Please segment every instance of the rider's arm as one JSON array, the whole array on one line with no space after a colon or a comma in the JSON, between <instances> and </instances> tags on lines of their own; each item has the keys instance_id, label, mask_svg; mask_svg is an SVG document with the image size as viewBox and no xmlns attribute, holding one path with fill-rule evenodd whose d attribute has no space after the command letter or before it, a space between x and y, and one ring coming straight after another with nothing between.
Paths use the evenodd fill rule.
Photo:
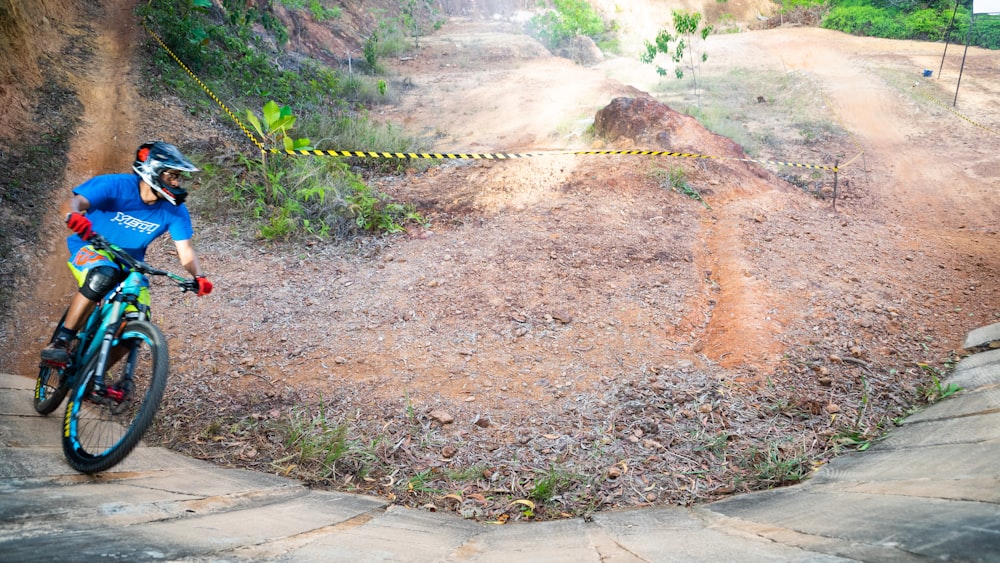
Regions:
<instances>
[{"instance_id":1,"label":"rider's arm","mask_svg":"<svg viewBox=\"0 0 1000 563\"><path fill-rule=\"evenodd\" d=\"M197 256L190 239L184 240L175 241L175 244L179 259L183 267L193 276L203 276Z\"/></svg>"},{"instance_id":2,"label":"rider's arm","mask_svg":"<svg viewBox=\"0 0 1000 563\"><path fill-rule=\"evenodd\" d=\"M84 213L90 206L90 202L84 197L80 195L74 195L63 203L61 211L61 215L65 216L71 213Z\"/></svg>"}]
</instances>

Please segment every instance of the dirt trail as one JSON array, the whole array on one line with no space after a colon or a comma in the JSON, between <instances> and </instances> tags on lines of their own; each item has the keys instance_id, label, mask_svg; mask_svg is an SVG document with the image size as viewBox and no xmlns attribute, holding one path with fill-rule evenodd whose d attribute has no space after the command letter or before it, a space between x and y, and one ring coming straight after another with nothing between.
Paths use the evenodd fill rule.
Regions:
<instances>
[{"instance_id":1,"label":"dirt trail","mask_svg":"<svg viewBox=\"0 0 1000 563\"><path fill-rule=\"evenodd\" d=\"M66 232L59 207L70 194L70 189L94 175L127 171L131 155L140 142L137 129L140 115L138 95L134 84L133 65L140 30L133 14L137 1L104 2L92 24L96 26L91 63L84 68L69 68L73 88L77 93L84 109L81 126L71 144L65 189L58 192L56 200L49 203L51 210L46 220L54 235L48 242L49 248L38 282L26 288L33 294L17 303L21 309L15 316L17 330L11 331L10 349L19 351L16 367L18 373L30 374L36 371L38 351L51 333L50 325L58 319L76 288L66 266L68 257L65 242Z\"/></svg>"}]
</instances>

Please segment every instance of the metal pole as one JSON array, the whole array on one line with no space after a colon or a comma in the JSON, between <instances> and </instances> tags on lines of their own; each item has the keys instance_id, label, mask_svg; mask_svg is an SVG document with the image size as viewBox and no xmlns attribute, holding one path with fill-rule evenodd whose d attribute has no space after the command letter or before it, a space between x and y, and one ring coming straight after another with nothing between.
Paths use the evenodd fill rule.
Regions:
<instances>
[{"instance_id":1,"label":"metal pole","mask_svg":"<svg viewBox=\"0 0 1000 563\"><path fill-rule=\"evenodd\" d=\"M953 102L953 107L956 107L959 87L963 71L964 71L964 65L966 58L971 30L974 24L975 14L972 14L970 18L970 23L969 28L967 32L965 44L965 49L963 55L959 76L956 85L956 91L955 96Z\"/></svg>"},{"instance_id":2,"label":"metal pole","mask_svg":"<svg viewBox=\"0 0 1000 563\"><path fill-rule=\"evenodd\" d=\"M839 159L835 160L834 174L834 178L833 201L833 209L836 210L836 206L838 191L838 179L839 163Z\"/></svg>"},{"instance_id":3,"label":"metal pole","mask_svg":"<svg viewBox=\"0 0 1000 563\"><path fill-rule=\"evenodd\" d=\"M943 65L947 51L948 46L950 42L950 34L953 28L953 26L959 4L958 0L956 0L952 18L951 19L948 27L945 34L946 38L946 42L944 50L939 68L938 79L940 79L943 68Z\"/></svg>"}]
</instances>

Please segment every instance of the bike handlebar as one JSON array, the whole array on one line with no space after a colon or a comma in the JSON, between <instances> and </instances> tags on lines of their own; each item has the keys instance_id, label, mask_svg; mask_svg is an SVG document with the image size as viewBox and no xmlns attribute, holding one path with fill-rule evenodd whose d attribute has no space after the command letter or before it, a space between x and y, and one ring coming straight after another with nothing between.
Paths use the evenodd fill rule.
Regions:
<instances>
[{"instance_id":1,"label":"bike handlebar","mask_svg":"<svg viewBox=\"0 0 1000 563\"><path fill-rule=\"evenodd\" d=\"M124 250L113 244L95 231L86 242L99 250L107 251L112 254L115 260L130 269L146 275L158 275L167 277L181 288L185 292L198 292L198 284L196 280L187 278L168 271L155 268L146 263L131 256Z\"/></svg>"}]
</instances>

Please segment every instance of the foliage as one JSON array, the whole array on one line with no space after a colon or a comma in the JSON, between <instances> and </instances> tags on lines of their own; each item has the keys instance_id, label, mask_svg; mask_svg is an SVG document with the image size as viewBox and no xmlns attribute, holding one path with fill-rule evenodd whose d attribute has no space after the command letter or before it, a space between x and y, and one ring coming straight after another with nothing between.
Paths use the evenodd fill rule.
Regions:
<instances>
[{"instance_id":1,"label":"foliage","mask_svg":"<svg viewBox=\"0 0 1000 563\"><path fill-rule=\"evenodd\" d=\"M683 168L679 167L672 168L668 171L657 167L650 172L656 180L660 183L663 188L680 193L703 204L708 209L712 209L703 199L698 191L688 183L686 174Z\"/></svg>"},{"instance_id":2,"label":"foliage","mask_svg":"<svg viewBox=\"0 0 1000 563\"><path fill-rule=\"evenodd\" d=\"M272 466L281 473L287 474L293 469L300 473L306 472L316 478L328 478L337 476L339 472L363 476L369 473L377 465L379 460L373 449L359 440L350 438L351 428L349 422L333 420L321 403L315 412L311 412L305 407L296 407L283 419L277 424L277 431L282 437L288 455L273 462Z\"/></svg>"},{"instance_id":3,"label":"foliage","mask_svg":"<svg viewBox=\"0 0 1000 563\"><path fill-rule=\"evenodd\" d=\"M315 21L322 22L331 19L337 19L341 17L343 10L339 7L330 8L323 6L321 0L281 0L281 3L288 8L299 9L307 9Z\"/></svg>"},{"instance_id":4,"label":"foliage","mask_svg":"<svg viewBox=\"0 0 1000 563\"><path fill-rule=\"evenodd\" d=\"M970 45L991 49L1000 49L1000 18L979 15L970 34L971 10L961 3L956 7L953 2L928 2L913 0L876 0L867 2L860 0L834 0L828 12L821 22L822 27L858 35L899 39L965 42L966 36Z\"/></svg>"},{"instance_id":5,"label":"foliage","mask_svg":"<svg viewBox=\"0 0 1000 563\"><path fill-rule=\"evenodd\" d=\"M820 6L825 6L829 0L783 0L779 2L779 11L783 13L788 13L800 9L808 9Z\"/></svg>"},{"instance_id":6,"label":"foliage","mask_svg":"<svg viewBox=\"0 0 1000 563\"><path fill-rule=\"evenodd\" d=\"M426 34L432 29L439 29L445 20L437 18L439 11L433 0L401 0L399 22L402 28L406 30L413 39L415 47L419 47L419 37Z\"/></svg>"},{"instance_id":7,"label":"foliage","mask_svg":"<svg viewBox=\"0 0 1000 563\"><path fill-rule=\"evenodd\" d=\"M358 227L368 231L392 233L397 233L404 230L404 224L410 222L424 224L425 220L418 214L413 206L389 201L388 196L372 192L368 186L360 184L355 187L354 193L347 196L348 212L354 219Z\"/></svg>"},{"instance_id":8,"label":"foliage","mask_svg":"<svg viewBox=\"0 0 1000 563\"><path fill-rule=\"evenodd\" d=\"M795 448L788 444L779 444L773 443L767 445L766 449L760 449L752 448L741 463L761 484L776 487L802 481L809 473L811 463L803 448Z\"/></svg>"},{"instance_id":9,"label":"foliage","mask_svg":"<svg viewBox=\"0 0 1000 563\"><path fill-rule=\"evenodd\" d=\"M983 17L979 16L969 35L969 44L989 49L1000 50L1000 17ZM964 36L960 31L958 37ZM967 24L964 29L968 28Z\"/></svg>"},{"instance_id":10,"label":"foliage","mask_svg":"<svg viewBox=\"0 0 1000 563\"><path fill-rule=\"evenodd\" d=\"M532 500L540 502L548 502L558 495L570 489L579 481L583 479L583 476L574 474L563 469L550 465L549 469L541 474L534 482L530 490L528 495Z\"/></svg>"},{"instance_id":11,"label":"foliage","mask_svg":"<svg viewBox=\"0 0 1000 563\"><path fill-rule=\"evenodd\" d=\"M373 192L341 157L283 157L279 159L259 160L240 155L226 167L204 167L202 193L219 201L229 201L228 205L217 205L213 212L247 216L258 225L257 235L268 240L305 236L324 238L332 236L347 236L355 232L396 233L405 230L406 225L427 223L412 205L391 201L387 195Z\"/></svg>"},{"instance_id":12,"label":"foliage","mask_svg":"<svg viewBox=\"0 0 1000 563\"><path fill-rule=\"evenodd\" d=\"M840 8L833 8L823 21L823 27L835 29L856 35L879 37L894 39L904 39L910 34L904 22L894 16L886 10L870 6L862 7Z\"/></svg>"},{"instance_id":13,"label":"foliage","mask_svg":"<svg viewBox=\"0 0 1000 563\"><path fill-rule=\"evenodd\" d=\"M703 43L712 31L712 26L702 23L702 15L697 12L688 12L680 10L676 10L672 12L675 36L665 29L660 30L653 43L645 42L645 51L640 57L641 62L648 64L654 64L657 72L661 76L665 76L668 71L654 62L660 53L668 55L675 65L674 72L676 79L682 79L685 75L685 68L691 72L693 90L698 90L697 71L701 63L706 62L708 57L703 48L699 53L696 47L695 37L699 37Z\"/></svg>"},{"instance_id":14,"label":"foliage","mask_svg":"<svg viewBox=\"0 0 1000 563\"><path fill-rule=\"evenodd\" d=\"M918 366L931 377L931 383L921 389L921 394L928 403L933 403L951 396L961 391L961 387L953 383L948 383L947 385L943 385L940 380L941 372L932 366L919 362Z\"/></svg>"},{"instance_id":15,"label":"foliage","mask_svg":"<svg viewBox=\"0 0 1000 563\"><path fill-rule=\"evenodd\" d=\"M279 141L285 150L309 149L310 140L306 138L293 138L288 131L294 126L296 118L292 113L291 108L287 106L279 107L276 101L272 100L264 105L262 114L263 120L257 117L251 110L247 110L247 118L263 141L267 148L276 145Z\"/></svg>"},{"instance_id":16,"label":"foliage","mask_svg":"<svg viewBox=\"0 0 1000 563\"><path fill-rule=\"evenodd\" d=\"M572 39L577 36L584 36L599 39L606 30L606 25L603 19L586 0L553 0L553 9L547 10L532 17L528 25L528 30L530 34L537 38L550 49L556 49L564 46Z\"/></svg>"},{"instance_id":17,"label":"foliage","mask_svg":"<svg viewBox=\"0 0 1000 563\"><path fill-rule=\"evenodd\" d=\"M322 143L341 147L413 152L415 140L402 136L392 128L373 123L357 110L346 110L348 104L385 98L389 86L384 79L371 86L371 94L358 95L369 87L364 79L344 75L312 59L299 59L286 65L283 53L273 45L287 42L287 32L271 11L271 4L244 0L225 0L220 4L205 0L152 0L138 11L166 45L221 99L231 100L227 104L263 107L260 114L247 110L239 112L266 149L310 149ZM259 236L271 240L307 235L321 237L347 235L355 231L400 232L408 222L424 222L412 206L390 201L387 195L373 193L342 159L331 157L269 157L266 151L258 161L238 154L203 174L204 194L222 198L217 202L203 202L199 206L228 213L244 213ZM192 111L219 111L202 89L162 48L154 51L156 69L181 98L192 102ZM381 20L376 41L372 46L373 63L389 49L399 49L403 38L398 20ZM307 9L316 20L339 16L337 10L324 8L322 0L281 0L288 9ZM291 128L304 125L314 134L300 137L290 135ZM292 107L275 100L291 100L307 118L300 119L293 115ZM376 168L391 173L401 169L397 163ZM376 144L353 144L360 140ZM309 137L320 139L315 145Z\"/></svg>"}]
</instances>

